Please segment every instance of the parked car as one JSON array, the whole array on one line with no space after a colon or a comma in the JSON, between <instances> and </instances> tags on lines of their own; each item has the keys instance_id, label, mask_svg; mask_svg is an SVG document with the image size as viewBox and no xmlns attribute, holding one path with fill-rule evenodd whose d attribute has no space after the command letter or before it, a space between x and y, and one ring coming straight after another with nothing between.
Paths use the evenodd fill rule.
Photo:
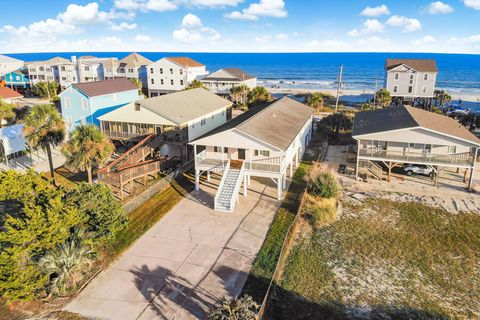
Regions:
<instances>
[{"instance_id":1,"label":"parked car","mask_svg":"<svg viewBox=\"0 0 480 320\"><path fill-rule=\"evenodd\" d=\"M415 174L426 175L432 177L433 177L435 173L435 169L431 166L426 165L408 164L403 167L404 172L407 176L411 176Z\"/></svg>"}]
</instances>

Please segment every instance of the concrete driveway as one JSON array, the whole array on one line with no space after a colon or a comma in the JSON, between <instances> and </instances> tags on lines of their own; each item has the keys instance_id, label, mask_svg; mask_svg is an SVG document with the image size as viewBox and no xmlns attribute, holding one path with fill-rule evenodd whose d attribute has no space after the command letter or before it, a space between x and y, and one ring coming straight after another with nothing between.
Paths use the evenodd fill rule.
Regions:
<instances>
[{"instance_id":1,"label":"concrete driveway","mask_svg":"<svg viewBox=\"0 0 480 320\"><path fill-rule=\"evenodd\" d=\"M242 196L233 213L215 212L212 208L215 191L220 177L213 175L210 183L203 181L201 191L192 193L184 199L142 237L112 265L100 274L65 309L89 317L105 319L205 319L212 304L224 296L237 296L241 291L255 256L262 244L279 204L275 199L276 188L271 180L252 180L247 197Z\"/></svg>"}]
</instances>

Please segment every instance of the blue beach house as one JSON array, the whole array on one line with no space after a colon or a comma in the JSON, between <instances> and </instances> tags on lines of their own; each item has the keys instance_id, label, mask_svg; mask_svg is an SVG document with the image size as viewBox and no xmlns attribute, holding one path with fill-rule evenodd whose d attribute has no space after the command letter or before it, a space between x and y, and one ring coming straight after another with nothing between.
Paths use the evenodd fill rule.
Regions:
<instances>
[{"instance_id":1,"label":"blue beach house","mask_svg":"<svg viewBox=\"0 0 480 320\"><path fill-rule=\"evenodd\" d=\"M71 85L59 94L61 105L61 110L69 131L71 131L77 126L83 124L93 124L99 126L98 117L129 103L139 100L138 88L130 80L123 78L116 79L81 83Z\"/></svg>"},{"instance_id":2,"label":"blue beach house","mask_svg":"<svg viewBox=\"0 0 480 320\"><path fill-rule=\"evenodd\" d=\"M4 79L6 83L6 87L7 86L14 89L18 91L23 91L29 87L30 87L30 83L28 75L28 70L24 69L17 69L17 70L6 73Z\"/></svg>"}]
</instances>

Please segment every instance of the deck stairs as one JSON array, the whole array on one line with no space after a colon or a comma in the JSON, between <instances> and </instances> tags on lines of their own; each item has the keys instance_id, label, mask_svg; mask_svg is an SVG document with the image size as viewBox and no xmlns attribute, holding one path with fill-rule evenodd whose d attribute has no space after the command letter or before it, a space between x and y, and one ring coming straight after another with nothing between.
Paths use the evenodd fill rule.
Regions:
<instances>
[{"instance_id":1,"label":"deck stairs","mask_svg":"<svg viewBox=\"0 0 480 320\"><path fill-rule=\"evenodd\" d=\"M368 174L379 180L383 180L384 172L382 167L373 161L367 160L363 160L365 161L361 161L360 166Z\"/></svg>"},{"instance_id":2,"label":"deck stairs","mask_svg":"<svg viewBox=\"0 0 480 320\"><path fill-rule=\"evenodd\" d=\"M217 192L215 198L214 206L215 210L219 211L223 211L232 212L238 199L240 188L244 179L245 170L245 166L243 161L239 161L229 160L225 168L224 173Z\"/></svg>"}]
</instances>

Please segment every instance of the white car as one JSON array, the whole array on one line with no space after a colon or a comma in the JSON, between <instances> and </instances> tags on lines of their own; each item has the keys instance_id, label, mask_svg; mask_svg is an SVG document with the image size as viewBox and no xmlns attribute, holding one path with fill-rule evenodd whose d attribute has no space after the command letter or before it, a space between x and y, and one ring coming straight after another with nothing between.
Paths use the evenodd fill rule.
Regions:
<instances>
[{"instance_id":1,"label":"white car","mask_svg":"<svg viewBox=\"0 0 480 320\"><path fill-rule=\"evenodd\" d=\"M435 173L435 169L432 166L424 165L406 164L403 168L404 171L407 176L411 176L414 174L418 174L430 176L432 177Z\"/></svg>"}]
</instances>

